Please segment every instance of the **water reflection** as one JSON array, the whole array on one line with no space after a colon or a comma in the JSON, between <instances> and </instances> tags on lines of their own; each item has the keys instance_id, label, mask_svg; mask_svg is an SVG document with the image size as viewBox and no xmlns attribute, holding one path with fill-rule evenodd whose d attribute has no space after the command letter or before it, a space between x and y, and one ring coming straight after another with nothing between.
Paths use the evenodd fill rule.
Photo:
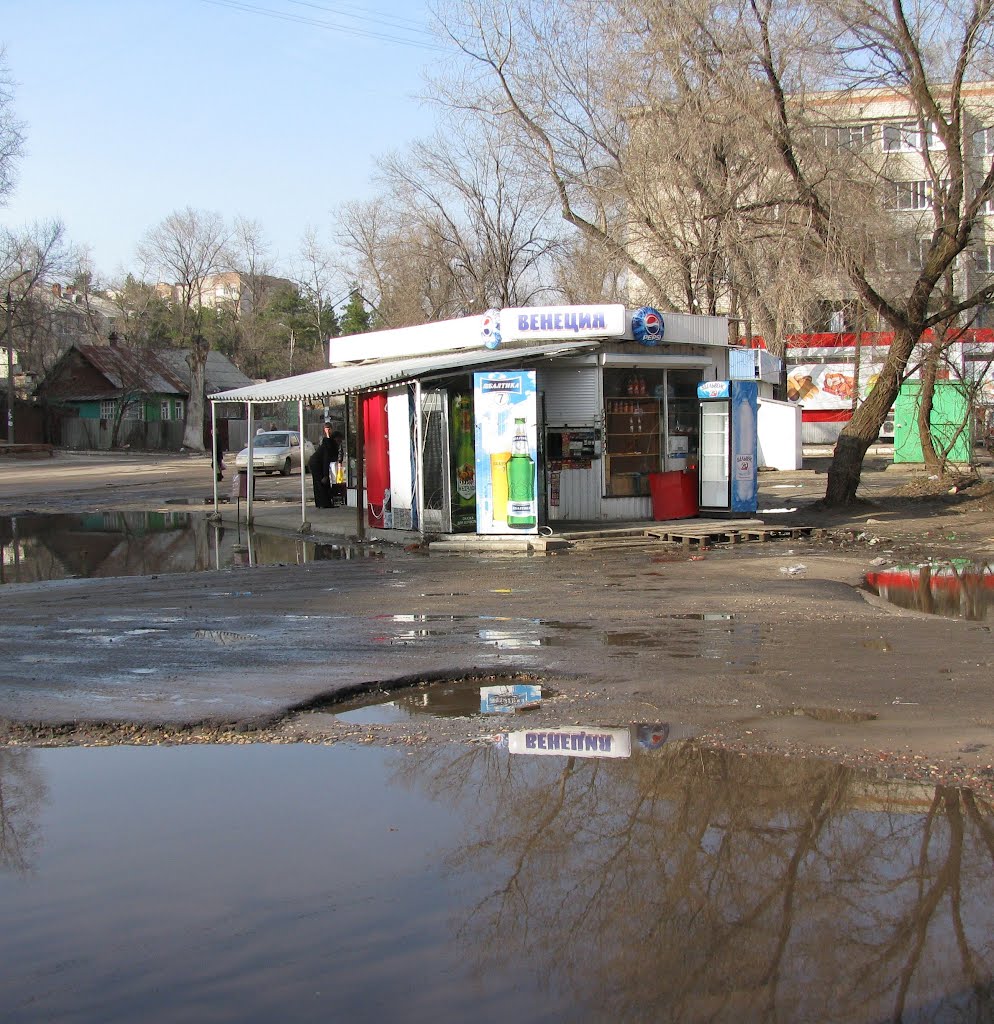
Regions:
<instances>
[{"instance_id":1,"label":"water reflection","mask_svg":"<svg viewBox=\"0 0 994 1024\"><path fill-rule=\"evenodd\" d=\"M784 1021L989 1020L992 1012L994 808L969 791L913 784L894 785L824 762L728 755L672 740L657 750L614 761L512 756L493 745L392 750L340 746L39 750L0 760L2 835L16 837L0 867L6 928L0 933L0 994L8 1019L247 1019Z\"/></svg>"},{"instance_id":2,"label":"water reflection","mask_svg":"<svg viewBox=\"0 0 994 1024\"><path fill-rule=\"evenodd\" d=\"M525 710L538 706L543 698L553 696L555 692L538 684L523 683L483 686L476 680L451 680L443 682L436 682L402 690L388 696L379 696L363 702L361 706L335 712L337 720L353 724L402 724L418 717L463 718L486 714L512 713L517 709Z\"/></svg>"},{"instance_id":3,"label":"water reflection","mask_svg":"<svg viewBox=\"0 0 994 1024\"><path fill-rule=\"evenodd\" d=\"M680 744L621 762L530 759L528 774L490 749L456 755L420 754L419 775L436 799L468 799L470 791L487 796L475 836L449 856L450 867L491 879L460 931L482 970L525 955L551 988L570 991L581 1004L609 1006L616 1019L673 1021L810 1020L821 1021L991 1019L994 910L988 895L994 861L994 810L968 791L911 784L890 785L827 763L733 756Z\"/></svg>"},{"instance_id":4,"label":"water reflection","mask_svg":"<svg viewBox=\"0 0 994 1024\"><path fill-rule=\"evenodd\" d=\"M894 567L866 574L866 584L872 591L898 607L944 616L979 621L986 619L994 608L994 563L958 559L947 562Z\"/></svg>"},{"instance_id":5,"label":"water reflection","mask_svg":"<svg viewBox=\"0 0 994 1024\"><path fill-rule=\"evenodd\" d=\"M39 769L37 753L29 748L0 748L0 869L18 872L28 871L39 850L40 836L37 819L47 793L45 782Z\"/></svg>"},{"instance_id":6,"label":"water reflection","mask_svg":"<svg viewBox=\"0 0 994 1024\"><path fill-rule=\"evenodd\" d=\"M382 556L382 551L334 543L317 543L303 539L209 521L206 517L180 512L140 512L112 511L78 515L46 515L0 516L0 583L21 583L76 578L136 576L273 564L303 564L311 561Z\"/></svg>"}]
</instances>

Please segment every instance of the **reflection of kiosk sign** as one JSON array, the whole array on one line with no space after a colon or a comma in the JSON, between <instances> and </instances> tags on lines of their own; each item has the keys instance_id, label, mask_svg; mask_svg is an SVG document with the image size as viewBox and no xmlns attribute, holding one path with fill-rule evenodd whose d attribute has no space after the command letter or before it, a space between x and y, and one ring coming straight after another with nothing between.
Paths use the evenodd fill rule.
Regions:
<instances>
[{"instance_id":1,"label":"reflection of kiosk sign","mask_svg":"<svg viewBox=\"0 0 994 1024\"><path fill-rule=\"evenodd\" d=\"M627 758L631 756L631 737L628 729L551 729L517 732L508 734L508 748L511 753L541 755L565 755L583 757Z\"/></svg>"}]
</instances>

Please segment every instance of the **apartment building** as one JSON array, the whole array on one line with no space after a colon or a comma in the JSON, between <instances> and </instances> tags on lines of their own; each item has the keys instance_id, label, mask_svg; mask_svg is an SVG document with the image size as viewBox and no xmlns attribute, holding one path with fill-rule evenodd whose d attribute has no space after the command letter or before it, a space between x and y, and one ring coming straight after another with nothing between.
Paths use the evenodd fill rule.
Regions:
<instances>
[{"instance_id":1,"label":"apartment building","mask_svg":"<svg viewBox=\"0 0 994 1024\"><path fill-rule=\"evenodd\" d=\"M253 277L234 270L207 275L199 282L198 295L200 305L207 308L231 308L239 318L248 314L275 292L283 288L292 289L297 287L290 280L269 275L257 275ZM154 286L157 296L169 302L181 301L180 286L161 282Z\"/></svg>"},{"instance_id":2,"label":"apartment building","mask_svg":"<svg viewBox=\"0 0 994 1024\"><path fill-rule=\"evenodd\" d=\"M873 230L879 248L877 275L882 291L886 292L889 281L898 286L910 283L920 270L935 225L934 206L938 193L949 185L946 148L934 126L920 122L916 107L900 92L886 88L820 94L808 102L813 113L815 142L829 152L834 151L851 162L855 179L876 182L875 198L888 225L879 218ZM964 86L962 143L965 169L964 203L969 203L990 170L994 156L994 82L976 82ZM888 328L859 306L845 281L837 280L820 295L814 296L808 320L798 326L807 331L850 331ZM956 295L967 296L988 284L994 271L994 200L982 203L971 243L954 265L953 286ZM981 305L960 327L994 327L994 304Z\"/></svg>"}]
</instances>

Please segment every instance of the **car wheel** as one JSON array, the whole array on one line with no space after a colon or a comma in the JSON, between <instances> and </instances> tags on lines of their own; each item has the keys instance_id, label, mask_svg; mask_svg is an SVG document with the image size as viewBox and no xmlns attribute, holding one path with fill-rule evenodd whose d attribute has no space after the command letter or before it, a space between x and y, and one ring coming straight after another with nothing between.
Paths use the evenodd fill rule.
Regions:
<instances>
[{"instance_id":1,"label":"car wheel","mask_svg":"<svg viewBox=\"0 0 994 1024\"><path fill-rule=\"evenodd\" d=\"M280 472L280 475L285 477L290 475L291 471L291 461L289 457L285 461L283 466Z\"/></svg>"},{"instance_id":2,"label":"car wheel","mask_svg":"<svg viewBox=\"0 0 994 1024\"><path fill-rule=\"evenodd\" d=\"M270 470L264 470L266 476L272 475L272 471Z\"/></svg>"}]
</instances>

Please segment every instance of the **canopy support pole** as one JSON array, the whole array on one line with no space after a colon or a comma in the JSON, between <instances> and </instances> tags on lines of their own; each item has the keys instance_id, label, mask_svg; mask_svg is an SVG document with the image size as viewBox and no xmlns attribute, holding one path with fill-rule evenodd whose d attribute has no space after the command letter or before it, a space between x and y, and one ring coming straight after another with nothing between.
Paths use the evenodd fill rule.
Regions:
<instances>
[{"instance_id":1,"label":"canopy support pole","mask_svg":"<svg viewBox=\"0 0 994 1024\"><path fill-rule=\"evenodd\" d=\"M307 527L306 504L305 471L304 448L304 414L303 401L301 398L298 402L298 424L300 451L300 485L301 507L301 528Z\"/></svg>"},{"instance_id":2,"label":"canopy support pole","mask_svg":"<svg viewBox=\"0 0 994 1024\"><path fill-rule=\"evenodd\" d=\"M248 459L246 484L247 488L246 521L247 525L251 526L253 519L254 473L254 403L249 399L247 420L248 430Z\"/></svg>"},{"instance_id":3,"label":"canopy support pole","mask_svg":"<svg viewBox=\"0 0 994 1024\"><path fill-rule=\"evenodd\" d=\"M424 468L423 447L424 443L423 418L423 394L420 380L414 380L414 397L415 415L414 434L416 493L415 497L417 512L418 530L423 538L425 532L424 487Z\"/></svg>"},{"instance_id":4,"label":"canopy support pole","mask_svg":"<svg viewBox=\"0 0 994 1024\"><path fill-rule=\"evenodd\" d=\"M217 431L216 402L211 400L211 429L212 451L213 479L213 503L214 513L217 513L219 508L219 494L218 483L219 467L220 463L218 449Z\"/></svg>"},{"instance_id":5,"label":"canopy support pole","mask_svg":"<svg viewBox=\"0 0 994 1024\"><path fill-rule=\"evenodd\" d=\"M356 392L356 440L357 512L356 529L357 539L361 542L365 537L365 521L367 501L365 482L365 460L364 413L363 392Z\"/></svg>"}]
</instances>

